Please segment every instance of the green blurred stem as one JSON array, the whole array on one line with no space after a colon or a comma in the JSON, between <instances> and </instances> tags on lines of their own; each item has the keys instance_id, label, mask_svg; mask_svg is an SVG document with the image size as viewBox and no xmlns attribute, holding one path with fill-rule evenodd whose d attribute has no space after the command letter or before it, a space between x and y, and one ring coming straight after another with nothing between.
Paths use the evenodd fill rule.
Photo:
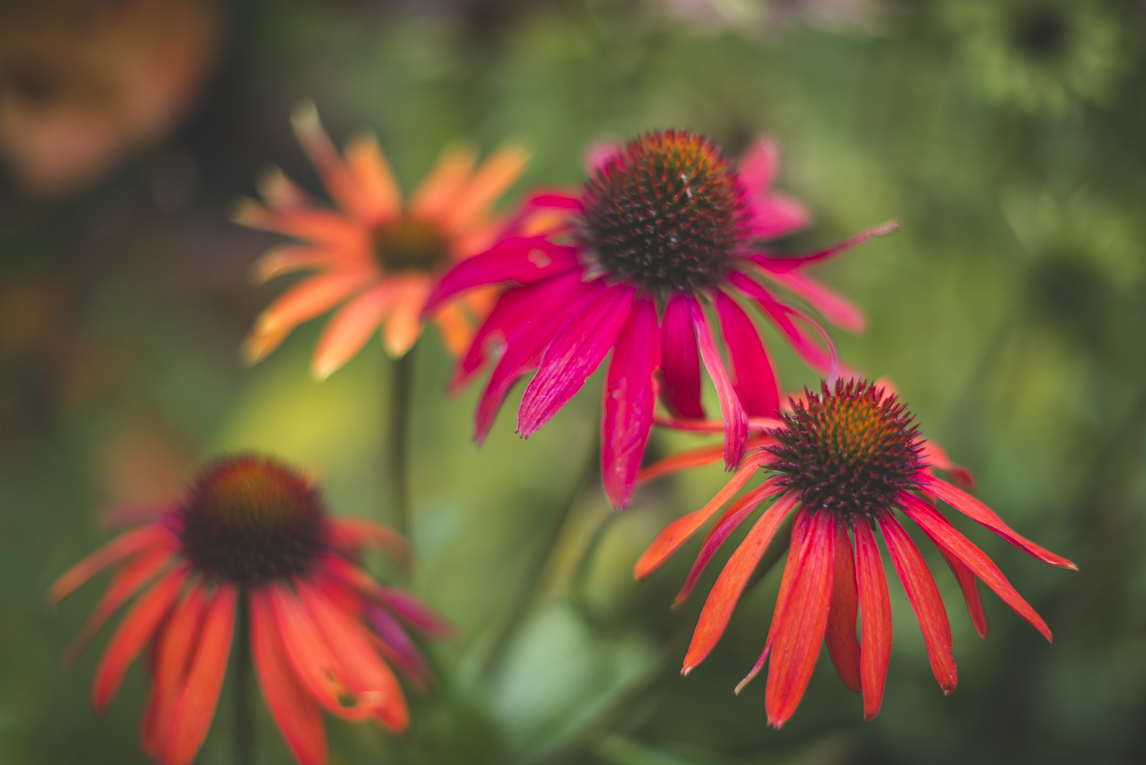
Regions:
<instances>
[{"instance_id":1,"label":"green blurred stem","mask_svg":"<svg viewBox=\"0 0 1146 765\"><path fill-rule=\"evenodd\" d=\"M562 532L583 490L595 481L599 467L599 439L594 434L583 466L558 511L553 517L544 538L523 577L507 617L483 663L479 676L484 679L491 677L501 663L508 647L541 588L541 575L545 571L558 547Z\"/></svg>"},{"instance_id":2,"label":"green blurred stem","mask_svg":"<svg viewBox=\"0 0 1146 765\"><path fill-rule=\"evenodd\" d=\"M234 672L234 686L235 690L234 705L234 765L250 765L253 761L255 731L250 682L252 673L249 600L247 591L242 589L239 600L236 631L236 658Z\"/></svg>"},{"instance_id":3,"label":"green blurred stem","mask_svg":"<svg viewBox=\"0 0 1146 765\"><path fill-rule=\"evenodd\" d=\"M392 493L394 525L397 531L408 538L410 533L411 523L409 480L409 426L412 407L413 381L417 343L403 355L393 360L392 365L391 397L389 414L388 453L388 471Z\"/></svg>"}]
</instances>

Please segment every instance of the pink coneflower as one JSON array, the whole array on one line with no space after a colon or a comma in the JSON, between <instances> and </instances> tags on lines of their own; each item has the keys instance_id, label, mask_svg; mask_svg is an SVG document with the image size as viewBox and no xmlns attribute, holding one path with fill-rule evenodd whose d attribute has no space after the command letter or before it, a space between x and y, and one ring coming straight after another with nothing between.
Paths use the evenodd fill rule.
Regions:
<instances>
[{"instance_id":1,"label":"pink coneflower","mask_svg":"<svg viewBox=\"0 0 1146 765\"><path fill-rule=\"evenodd\" d=\"M983 552L959 533L935 507L940 499L1039 560L1058 567L1076 569L1071 562L1032 543L1010 529L995 513L964 491L932 474L935 467L965 481L968 473L950 464L942 449L924 439L896 395L866 382L837 382L833 390L823 383L821 395L808 392L782 417L782 426L770 430L729 483L703 508L675 521L660 533L635 565L638 579L659 566L744 486L756 470L765 469L773 475L732 502L705 535L702 549L676 601L682 602L719 546L766 498L779 497L760 515L719 576L705 604L683 664L685 675L707 656L721 636L740 595L784 519L794 511L790 548L764 653L736 691L755 676L771 654L765 705L770 724L780 728L798 707L824 640L838 673L850 690L863 693L865 719L875 717L881 704L892 641L891 616L887 584L873 529L879 530L922 629L933 672L945 694L955 690L957 675L947 614L931 572L896 516L896 509L915 521L941 552L961 586L975 629L985 638L987 627L976 584L981 580L1050 641L1052 632ZM714 459L701 451L673 459L673 467Z\"/></svg>"},{"instance_id":2,"label":"pink coneflower","mask_svg":"<svg viewBox=\"0 0 1146 765\"><path fill-rule=\"evenodd\" d=\"M406 628L437 636L448 630L444 622L408 593L378 584L355 562L365 546L373 544L401 557L408 554L404 539L387 528L365 521L329 517L316 487L291 469L268 457L238 456L220 460L203 470L181 501L154 510L155 519L120 536L69 570L51 588L51 600L58 602L106 567L119 567L105 594L68 651L73 659L105 622L135 595L142 592L120 624L98 666L93 685L93 705L102 713L117 694L129 665L148 647L147 670L152 680L141 732L142 749L163 765L185 765L193 760L210 728L225 675L237 618L249 621L250 649L263 695L286 742L301 765L326 764L328 756L322 709L349 720L374 720L393 732L403 732L410 716L402 691L387 662L394 664L420 685L428 671Z\"/></svg>"},{"instance_id":3,"label":"pink coneflower","mask_svg":"<svg viewBox=\"0 0 1146 765\"><path fill-rule=\"evenodd\" d=\"M675 416L702 418L700 360L717 388L726 431L724 457L731 470L744 456L748 416L773 416L779 404L775 375L756 326L737 298L751 299L811 366L830 374L835 350L821 328L808 316L774 296L775 285L803 298L829 320L855 331L862 326L862 316L849 303L806 275L805 269L869 237L890 230L891 224L866 231L835 247L804 257L776 257L760 249L759 242L795 231L808 221L802 206L769 190L778 167L778 152L770 141L758 141L735 169L707 139L683 131L654 132L599 155L597 167L578 195L551 193L535 195L526 204L515 230L490 250L458 265L439 282L426 304L430 311L464 290L491 284L512 283L477 333L454 378L455 390L465 384L488 361L496 362L476 412L476 439L483 440L508 390L520 376L538 369L525 391L518 417L518 433L528 438L576 393L613 348L605 386L601 457L605 489L615 507L628 505L653 419L658 379L660 400ZM731 363L731 375L719 351L709 311L714 311ZM823 336L826 349L811 340L807 329Z\"/></svg>"},{"instance_id":4,"label":"pink coneflower","mask_svg":"<svg viewBox=\"0 0 1146 765\"><path fill-rule=\"evenodd\" d=\"M459 145L449 148L406 205L389 167L373 136L351 139L341 159L321 125L313 103L298 108L293 121L298 138L339 210L317 206L280 172L269 176L261 190L268 207L245 199L236 212L237 223L285 234L300 241L271 249L255 264L258 281L303 269L317 272L283 294L260 315L243 348L248 361L257 362L277 347L295 326L346 302L328 324L313 354L312 372L321 379L326 377L356 354L380 326L386 350L395 358L407 353L421 334L425 300L436 280L449 266L489 247L501 227L489 209L516 180L528 161L522 149L506 146L476 168L473 150ZM467 347L473 334L471 321L483 318L493 300L489 289L431 311L447 348L457 355Z\"/></svg>"}]
</instances>

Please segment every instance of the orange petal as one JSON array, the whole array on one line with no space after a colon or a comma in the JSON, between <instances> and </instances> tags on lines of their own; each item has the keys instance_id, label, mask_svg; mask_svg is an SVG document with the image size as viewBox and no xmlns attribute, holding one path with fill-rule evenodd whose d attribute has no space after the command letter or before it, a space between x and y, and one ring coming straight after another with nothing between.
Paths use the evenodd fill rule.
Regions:
<instances>
[{"instance_id":1,"label":"orange petal","mask_svg":"<svg viewBox=\"0 0 1146 765\"><path fill-rule=\"evenodd\" d=\"M311 101L304 101L296 106L291 116L292 125L298 139L331 196L341 208L363 221L374 222L370 218L371 209L367 203L367 199L355 178L343 163L330 139L321 124L315 104Z\"/></svg>"},{"instance_id":2,"label":"orange petal","mask_svg":"<svg viewBox=\"0 0 1146 765\"><path fill-rule=\"evenodd\" d=\"M154 547L165 547L173 544L173 538L169 530L161 523L153 523L132 530L116 538L82 560L58 578L49 588L49 599L53 604L57 604L93 576L103 570L127 558Z\"/></svg>"},{"instance_id":3,"label":"orange petal","mask_svg":"<svg viewBox=\"0 0 1146 765\"><path fill-rule=\"evenodd\" d=\"M381 324L392 305L396 294L396 287L392 280L386 280L352 300L335 315L326 326L316 346L312 363L312 373L319 380L325 379L352 358L364 345Z\"/></svg>"},{"instance_id":4,"label":"orange petal","mask_svg":"<svg viewBox=\"0 0 1146 765\"><path fill-rule=\"evenodd\" d=\"M252 278L255 284L262 284L274 277L297 271L329 266L339 259L337 250L306 244L298 244L290 243L271 248L254 262Z\"/></svg>"},{"instance_id":5,"label":"orange petal","mask_svg":"<svg viewBox=\"0 0 1146 765\"><path fill-rule=\"evenodd\" d=\"M118 627L100 661L95 674L92 692L93 704L98 712L103 713L120 688L127 669L151 639L160 624L168 613L187 577L187 567L181 567L164 576L139 599Z\"/></svg>"},{"instance_id":6,"label":"orange petal","mask_svg":"<svg viewBox=\"0 0 1146 765\"><path fill-rule=\"evenodd\" d=\"M370 232L364 225L331 211L311 208L294 208L282 211L274 211L251 199L241 199L232 210L231 219L236 223L252 228L275 232L300 239L350 250L364 250L370 246Z\"/></svg>"},{"instance_id":7,"label":"orange petal","mask_svg":"<svg viewBox=\"0 0 1146 765\"><path fill-rule=\"evenodd\" d=\"M399 215L401 206L401 195L391 169L374 136L366 134L358 136L347 142L344 152L349 170L356 182L359 190L362 208L367 222L376 225Z\"/></svg>"},{"instance_id":8,"label":"orange petal","mask_svg":"<svg viewBox=\"0 0 1146 765\"><path fill-rule=\"evenodd\" d=\"M281 212L309 206L311 202L310 197L298 186L286 176L280 168L273 167L260 175L256 185L262 198L273 208Z\"/></svg>"},{"instance_id":9,"label":"orange petal","mask_svg":"<svg viewBox=\"0 0 1146 765\"><path fill-rule=\"evenodd\" d=\"M161 629L153 645L154 668L153 679L143 721L141 740L144 751L156 758L160 757L167 740L173 717L194 648L197 643L203 616L209 601L202 585L194 585L186 592L182 601L172 609L170 616Z\"/></svg>"},{"instance_id":10,"label":"orange petal","mask_svg":"<svg viewBox=\"0 0 1146 765\"><path fill-rule=\"evenodd\" d=\"M394 308L384 328L384 344L389 354L395 358L404 355L419 338L423 325L421 317L431 286L429 279L422 277L407 277L396 298Z\"/></svg>"},{"instance_id":11,"label":"orange petal","mask_svg":"<svg viewBox=\"0 0 1146 765\"><path fill-rule=\"evenodd\" d=\"M473 338L474 331L461 308L455 304L448 304L437 312L434 317L444 344L449 352L456 358L462 355L468 348Z\"/></svg>"},{"instance_id":12,"label":"orange petal","mask_svg":"<svg viewBox=\"0 0 1146 765\"><path fill-rule=\"evenodd\" d=\"M471 146L464 144L456 144L447 147L443 152L437 164L413 195L409 209L412 216L432 221L437 221L449 213L454 201L462 190L476 158L476 153Z\"/></svg>"},{"instance_id":13,"label":"orange petal","mask_svg":"<svg viewBox=\"0 0 1146 765\"><path fill-rule=\"evenodd\" d=\"M255 590L251 596L251 634L254 665L264 697L276 724L295 757L301 765L325 765L329 760L325 726L320 710L294 675L278 632L278 628L265 590Z\"/></svg>"},{"instance_id":14,"label":"orange petal","mask_svg":"<svg viewBox=\"0 0 1146 765\"><path fill-rule=\"evenodd\" d=\"M445 226L449 231L460 231L480 221L487 213L489 208L519 177L529 161L530 153L519 146L504 146L483 163L452 205Z\"/></svg>"},{"instance_id":15,"label":"orange petal","mask_svg":"<svg viewBox=\"0 0 1146 765\"><path fill-rule=\"evenodd\" d=\"M206 610L192 660L178 700L172 713L172 725L165 748L164 765L190 765L206 737L215 713L225 674L234 634L238 591L234 585L224 585L217 590Z\"/></svg>"}]
</instances>

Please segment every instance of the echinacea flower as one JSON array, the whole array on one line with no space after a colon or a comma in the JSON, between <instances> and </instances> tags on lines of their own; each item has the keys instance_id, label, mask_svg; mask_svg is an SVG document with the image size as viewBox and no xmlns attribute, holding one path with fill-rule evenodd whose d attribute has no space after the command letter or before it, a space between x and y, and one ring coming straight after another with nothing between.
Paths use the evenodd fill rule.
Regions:
<instances>
[{"instance_id":1,"label":"echinacea flower","mask_svg":"<svg viewBox=\"0 0 1146 765\"><path fill-rule=\"evenodd\" d=\"M861 329L863 318L848 302L808 276L805 269L871 236L888 231L893 223L868 230L835 247L803 257L778 257L763 251L759 242L790 233L808 222L801 205L769 190L779 165L775 144L759 140L735 168L709 140L685 131L650 132L620 148L597 152L597 167L578 195L543 193L528 199L515 229L487 252L464 261L441 279L426 305L429 311L466 289L493 284L509 283L460 363L453 384L456 391L489 361L495 364L476 413L476 439L482 441L513 382L533 369L538 371L525 390L518 418L518 433L527 438L566 404L613 349L605 384L601 458L605 490L616 508L628 505L653 420L656 392L670 412L685 418L702 418L700 358L716 386L726 430L724 456L729 470L739 464L745 452L748 416L773 416L779 404L776 379L756 326L736 297L751 299L809 364L829 374L836 360L829 338L811 318L774 295L773 284L804 299L828 319L851 330ZM726 370L708 314L714 309L733 371ZM826 350L813 342L799 321L824 338Z\"/></svg>"},{"instance_id":2,"label":"echinacea flower","mask_svg":"<svg viewBox=\"0 0 1146 765\"><path fill-rule=\"evenodd\" d=\"M737 601L784 519L794 512L790 545L770 629L760 658L736 691L754 677L770 657L765 706L771 724L780 728L798 707L824 641L846 687L863 695L865 720L874 717L880 708L892 642L891 614L887 583L874 532L879 530L921 627L934 674L945 694L954 691L957 677L947 613L929 569L897 517L897 510L915 522L939 549L960 584L974 626L982 638L988 630L976 583L981 580L1050 641L1051 630L1010 584L992 560L954 528L936 507L939 499L1041 561L1063 568L1077 568L1069 561L1034 544L1010 529L995 513L963 490L932 474L935 467L964 482L968 474L952 465L941 448L922 438L910 415L892 392L867 382L840 381L831 389L825 382L819 395L808 392L781 416L783 425L768 430L740 470L706 506L666 526L637 562L635 572L639 579L659 566L743 487L758 468L773 475L729 504L706 534L700 552L676 600L682 602L719 546L765 499L778 497L757 519L718 577L700 615L682 670L686 675L707 656L723 633ZM675 466L715 459L700 449L695 455L672 457Z\"/></svg>"},{"instance_id":3,"label":"echinacea flower","mask_svg":"<svg viewBox=\"0 0 1146 765\"><path fill-rule=\"evenodd\" d=\"M313 103L298 108L292 121L300 142L339 210L318 206L280 172L269 175L261 187L267 206L245 199L234 216L238 223L287 235L299 240L267 251L255 264L259 283L278 275L303 270L315 271L262 311L244 345L245 356L252 364L272 352L295 326L346 302L327 325L315 349L311 368L317 378L325 378L355 355L383 323L382 338L388 353L396 358L405 354L421 336L424 303L437 277L452 264L488 248L501 228L489 208L518 178L528 159L522 149L506 146L476 168L473 150L462 146L449 147L406 205L384 156L372 135L349 140L341 159L322 127ZM472 336L471 321L485 317L493 294L488 290L431 312L447 348L456 355L464 351Z\"/></svg>"},{"instance_id":4,"label":"echinacea flower","mask_svg":"<svg viewBox=\"0 0 1146 765\"><path fill-rule=\"evenodd\" d=\"M379 584L354 561L368 544L401 556L409 554L404 539L374 522L329 517L315 485L274 459L246 455L221 459L203 470L181 501L154 510L155 519L123 534L69 570L51 588L51 600L58 602L100 571L118 566L106 592L68 651L73 659L105 622L138 593L137 599L116 630L96 670L92 691L94 707L102 713L117 694L129 665L147 648L146 666L151 682L141 733L142 748L162 765L186 765L194 759L210 728L226 670L237 619L249 620L250 644L255 670L272 715L299 764L326 764L328 756L322 709L348 720L374 720L396 734L407 728L409 713L399 682L386 662L396 665L417 684L427 676L427 667L406 629L441 636L449 627L411 594Z\"/></svg>"}]
</instances>

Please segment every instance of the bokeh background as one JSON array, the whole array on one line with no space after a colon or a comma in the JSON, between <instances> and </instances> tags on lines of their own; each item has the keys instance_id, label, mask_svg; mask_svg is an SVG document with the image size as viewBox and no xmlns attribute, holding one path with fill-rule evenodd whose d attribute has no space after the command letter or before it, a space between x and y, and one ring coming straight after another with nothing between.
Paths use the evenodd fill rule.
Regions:
<instances>
[{"instance_id":1,"label":"bokeh background","mask_svg":"<svg viewBox=\"0 0 1146 765\"><path fill-rule=\"evenodd\" d=\"M331 723L333 762L649 765L1146 762L1146 540L1143 533L1142 443L1146 432L1146 4L1129 0L233 0L3 0L0 4L0 566L0 761L7 763L144 763L136 741L144 683L137 667L105 719L91 711L87 690L106 632L69 672L59 657L101 590L95 582L53 611L44 600L50 581L110 535L96 511L110 502L161 499L179 491L203 459L226 450L268 450L318 474L334 511L388 520L390 495L382 480L390 363L377 342L322 384L308 377L308 357L322 322L307 324L260 366L244 369L236 351L255 315L286 283L252 287L250 262L277 239L230 224L227 211L274 164L318 194L320 186L292 138L287 115L299 99L313 98L336 141L361 128L374 129L407 190L423 176L448 140L467 137L488 151L508 139L532 146L533 161L511 198L530 186L576 184L587 144L669 126L704 131L734 156L761 132L777 137L786 152L780 187L808 203L816 222L777 247L806 252L894 216L902 227L818 270L869 314L863 337L833 333L845 361L871 377L890 375L930 436L978 476L977 493L1022 533L1078 562L1080 573L1050 570L984 531L953 520L994 558L1055 631L1053 646L988 594L989 637L977 639L954 581L930 545L923 545L950 610L961 686L945 698L931 676L919 631L898 581L891 582L896 640L882 714L870 723L823 655L798 713L781 732L766 727L763 678L736 697L731 691L763 647L780 570L775 569L748 592L717 651L686 679L676 673L705 588L677 612L668 609L696 543L646 582L632 582L632 562L662 525L701 504L725 479L718 466L647 485L624 515L609 513L599 486L578 477L596 435L601 376L528 443L513 434L517 389L483 449L470 441L475 390L451 400L443 393L451 362L431 329L417 354L412 446L416 591L458 625L457 639L431 649L439 677L428 695L414 697L414 728L398 742L369 727ZM228 692L199 762L230 762ZM260 706L259 762L286 763L290 757ZM786 389L817 381L771 334ZM655 454L698 443L686 436L657 434Z\"/></svg>"}]
</instances>

